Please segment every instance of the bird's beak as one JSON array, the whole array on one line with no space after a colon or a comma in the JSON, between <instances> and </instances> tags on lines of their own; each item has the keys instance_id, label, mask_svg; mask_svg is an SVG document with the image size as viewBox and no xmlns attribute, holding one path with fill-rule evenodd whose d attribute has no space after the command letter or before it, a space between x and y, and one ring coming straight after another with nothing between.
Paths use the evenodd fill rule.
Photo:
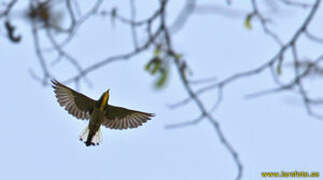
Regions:
<instances>
[{"instance_id":1,"label":"bird's beak","mask_svg":"<svg viewBox=\"0 0 323 180\"><path fill-rule=\"evenodd\" d=\"M109 90L111 89L108 89L105 94L106 94L107 97L109 97L110 93L109 95Z\"/></svg>"}]
</instances>

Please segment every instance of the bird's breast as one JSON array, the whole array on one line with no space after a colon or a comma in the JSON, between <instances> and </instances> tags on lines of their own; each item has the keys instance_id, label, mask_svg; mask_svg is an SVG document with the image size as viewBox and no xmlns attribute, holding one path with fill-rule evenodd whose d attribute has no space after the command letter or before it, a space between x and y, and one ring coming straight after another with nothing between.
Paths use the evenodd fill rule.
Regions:
<instances>
[{"instance_id":1,"label":"bird's breast","mask_svg":"<svg viewBox=\"0 0 323 180\"><path fill-rule=\"evenodd\" d=\"M98 108L94 108L93 112L92 112L89 125L90 129L92 128L95 129L99 128L104 118L105 113Z\"/></svg>"}]
</instances>

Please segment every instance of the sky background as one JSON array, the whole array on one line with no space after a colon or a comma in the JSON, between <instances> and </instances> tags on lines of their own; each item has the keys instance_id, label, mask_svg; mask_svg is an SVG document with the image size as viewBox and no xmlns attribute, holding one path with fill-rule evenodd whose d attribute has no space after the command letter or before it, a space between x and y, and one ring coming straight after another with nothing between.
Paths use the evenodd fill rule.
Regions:
<instances>
[{"instance_id":1,"label":"sky background","mask_svg":"<svg viewBox=\"0 0 323 180\"><path fill-rule=\"evenodd\" d=\"M220 142L212 127L206 120L194 126L171 130L165 129L165 125L191 120L199 116L199 112L194 103L175 110L168 109L167 104L175 103L187 96L179 79L175 68L171 68L171 77L166 88L157 92L152 86L154 78L144 71L144 67L153 54L152 50L128 61L115 62L88 75L93 83L93 87L82 84L80 91L93 98L99 98L102 92L110 88L110 104L155 113L156 117L137 129L120 131L102 128L103 142L100 146L87 147L77 139L88 122L78 120L70 115L58 105L52 89L48 86L44 87L38 82L32 79L28 72L31 69L37 73L42 73L33 49L29 25L24 21L17 19L18 30L24 38L20 44L12 44L2 38L0 45L0 80L1 84L0 103L1 114L0 137L0 180L39 180L76 179L81 180L94 179L98 180L115 179L161 180L234 179L237 173L236 167L230 155ZM261 179L260 172L265 171L314 171L323 172L322 140L323 130L323 122L312 118L307 115L301 100L295 93L283 93L246 100L245 95L274 86L269 71L260 75L235 82L227 87L221 105L213 114L219 122L228 140L239 154L244 167L243 179ZM231 74L253 68L268 60L278 49L271 39L264 35L258 22L254 21L252 30L247 30L243 25L244 17L232 19L213 14L199 14L192 17L181 31L173 37L174 47L185 56L194 73L194 79L216 76L221 80ZM72 44L67 47L84 67L108 56L125 52L130 49L132 44L129 29L117 23L113 29L108 18L92 18L80 30ZM282 6L279 21L275 22L275 29L286 42L307 14L304 10L291 9ZM57 80L65 80L73 74L70 67L63 63L52 68L57 74ZM300 57L316 57L322 52L319 45L304 43L304 50ZM152 2L137 2L138 17L151 13L156 5ZM250 4L234 1L231 7L245 13L250 9ZM171 3L169 17L171 23L183 1ZM205 103L211 106L217 98L216 92L211 92L202 96ZM311 26L313 32L322 32L322 25L316 21ZM120 5L120 11L127 14L128 2ZM103 21L107 21L105 28L94 28ZM315 20L322 18L323 12L321 7ZM288 69L284 75L288 76Z\"/></svg>"}]
</instances>

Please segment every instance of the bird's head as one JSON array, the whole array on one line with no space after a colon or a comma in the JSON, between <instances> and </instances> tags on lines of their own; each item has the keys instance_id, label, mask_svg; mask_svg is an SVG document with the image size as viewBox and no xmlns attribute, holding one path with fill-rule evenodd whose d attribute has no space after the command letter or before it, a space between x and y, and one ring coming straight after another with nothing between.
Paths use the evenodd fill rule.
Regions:
<instances>
[{"instance_id":1,"label":"bird's head","mask_svg":"<svg viewBox=\"0 0 323 180\"><path fill-rule=\"evenodd\" d=\"M108 88L108 90L104 92L99 100L99 105L101 110L103 110L106 106L109 99L110 94L109 93L110 88L109 90Z\"/></svg>"},{"instance_id":2,"label":"bird's head","mask_svg":"<svg viewBox=\"0 0 323 180\"><path fill-rule=\"evenodd\" d=\"M109 93L110 89L107 89L107 91L105 91L106 96L109 97Z\"/></svg>"}]
</instances>

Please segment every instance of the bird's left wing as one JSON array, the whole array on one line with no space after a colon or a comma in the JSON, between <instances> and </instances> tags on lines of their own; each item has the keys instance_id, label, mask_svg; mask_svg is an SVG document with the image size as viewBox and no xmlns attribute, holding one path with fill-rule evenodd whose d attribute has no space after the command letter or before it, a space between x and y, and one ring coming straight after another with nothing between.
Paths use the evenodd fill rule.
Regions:
<instances>
[{"instance_id":1,"label":"bird's left wing","mask_svg":"<svg viewBox=\"0 0 323 180\"><path fill-rule=\"evenodd\" d=\"M116 129L122 129L135 128L142 125L144 123L151 119L154 115L155 114L132 110L120 107L110 105L109 104L105 110L105 117L102 123L102 125L106 126L107 128Z\"/></svg>"},{"instance_id":2,"label":"bird's left wing","mask_svg":"<svg viewBox=\"0 0 323 180\"><path fill-rule=\"evenodd\" d=\"M93 109L96 103L96 101L82 94L77 92L70 88L55 80L51 80L57 99L58 103L65 108L68 112L74 116L79 119L89 119L89 115L90 113Z\"/></svg>"}]
</instances>

